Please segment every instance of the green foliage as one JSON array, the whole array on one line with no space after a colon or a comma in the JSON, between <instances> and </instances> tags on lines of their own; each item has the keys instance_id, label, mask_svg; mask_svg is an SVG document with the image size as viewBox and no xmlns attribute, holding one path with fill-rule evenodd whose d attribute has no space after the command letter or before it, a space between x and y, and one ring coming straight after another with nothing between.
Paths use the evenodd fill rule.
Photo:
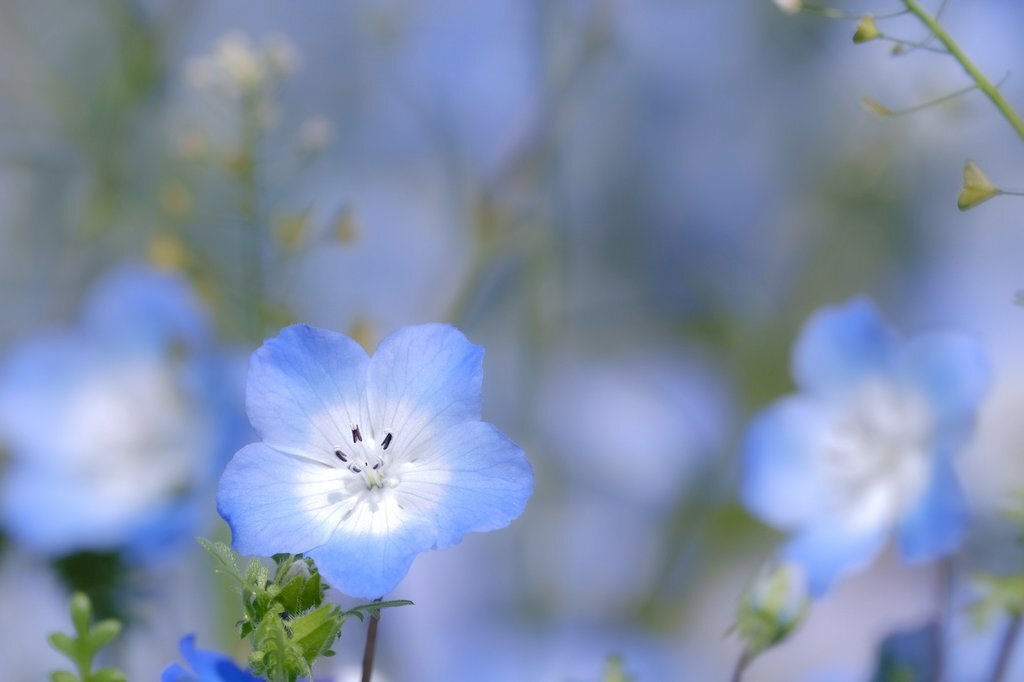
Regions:
<instances>
[{"instance_id":1,"label":"green foliage","mask_svg":"<svg viewBox=\"0 0 1024 682\"><path fill-rule=\"evenodd\" d=\"M99 618L113 618L123 622L127 620L124 599L124 587L129 577L129 569L121 555L116 552L98 552L84 551L68 555L54 561L53 565L59 577L73 591L78 591L90 595L92 607Z\"/></svg>"},{"instance_id":2,"label":"green foliage","mask_svg":"<svg viewBox=\"0 0 1024 682\"><path fill-rule=\"evenodd\" d=\"M755 578L740 600L734 629L745 643L744 654L748 662L764 651L784 641L802 622L809 608L809 602L802 572L792 566L784 565L768 568Z\"/></svg>"},{"instance_id":3,"label":"green foliage","mask_svg":"<svg viewBox=\"0 0 1024 682\"><path fill-rule=\"evenodd\" d=\"M627 674L624 663L620 656L614 655L607 658L606 666L602 678L602 682L634 682L633 678Z\"/></svg>"},{"instance_id":4,"label":"green foliage","mask_svg":"<svg viewBox=\"0 0 1024 682\"><path fill-rule=\"evenodd\" d=\"M93 619L92 602L84 593L76 592L71 599L70 613L75 632L75 637L62 633L56 632L49 635L49 642L58 651L70 659L75 665L78 675L65 671L57 671L50 674L51 682L125 682L125 676L119 671L112 668L102 668L94 673L92 669L93 661L99 651L114 640L121 632L121 623L113 619L101 620L94 625L89 626Z\"/></svg>"},{"instance_id":5,"label":"green foliage","mask_svg":"<svg viewBox=\"0 0 1024 682\"><path fill-rule=\"evenodd\" d=\"M212 543L204 538L197 539L214 559L216 572L226 575L233 581L241 596L242 617L237 623L240 637L249 639L253 650L249 657L249 664L253 672L275 682L294 682L301 677L312 678L312 665L318 658L335 655L332 647L346 619L353 616L363 620L367 614L379 619L381 609L413 604L406 600L371 603L357 606L347 611L324 601L328 586L322 579L312 559L301 555L279 554L273 556L273 570L257 558L250 559L242 571L239 556L224 543Z\"/></svg>"}]
</instances>

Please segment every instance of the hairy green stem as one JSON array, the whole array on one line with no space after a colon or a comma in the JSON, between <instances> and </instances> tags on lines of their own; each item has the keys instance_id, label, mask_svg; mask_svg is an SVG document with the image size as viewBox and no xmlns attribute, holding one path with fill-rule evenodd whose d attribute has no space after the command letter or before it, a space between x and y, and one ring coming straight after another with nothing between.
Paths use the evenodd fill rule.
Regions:
<instances>
[{"instance_id":1,"label":"hairy green stem","mask_svg":"<svg viewBox=\"0 0 1024 682\"><path fill-rule=\"evenodd\" d=\"M938 20L923 9L917 0L903 0L904 6L913 14L931 31L974 81L978 87L995 105L1021 138L1024 139L1024 120L1004 97L998 87L992 83L968 57L939 22Z\"/></svg>"}]
</instances>

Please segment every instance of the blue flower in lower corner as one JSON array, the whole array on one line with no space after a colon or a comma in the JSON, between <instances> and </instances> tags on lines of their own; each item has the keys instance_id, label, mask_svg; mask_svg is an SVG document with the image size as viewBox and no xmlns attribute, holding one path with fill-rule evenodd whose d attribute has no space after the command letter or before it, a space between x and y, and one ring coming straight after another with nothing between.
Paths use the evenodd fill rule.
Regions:
<instances>
[{"instance_id":1,"label":"blue flower in lower corner","mask_svg":"<svg viewBox=\"0 0 1024 682\"><path fill-rule=\"evenodd\" d=\"M906 561L927 561L948 554L960 546L966 523L966 508L953 468L953 458L969 440L978 407L990 384L990 370L982 349L971 338L951 333L935 333L903 339L890 329L869 300L858 298L843 305L820 310L806 324L793 350L793 373L800 393L782 398L759 414L751 425L744 446L743 500L750 510L767 523L794 534L783 551L786 558L805 566L812 593L821 594L840 576L866 566L878 554L891 534L895 534Z\"/></svg>"},{"instance_id":2,"label":"blue flower in lower corner","mask_svg":"<svg viewBox=\"0 0 1024 682\"><path fill-rule=\"evenodd\" d=\"M371 359L355 341L341 334L296 324L263 344L252 356L247 389L247 408L251 422L263 441L245 447L235 455L222 476L217 507L231 527L235 549L246 554L303 553L313 557L329 583L351 596L373 598L386 594L402 580L418 552L455 545L468 532L501 529L522 512L533 488L532 470L522 450L490 424L481 421L482 350L449 325L427 325L403 328L384 339Z\"/></svg>"},{"instance_id":3,"label":"blue flower in lower corner","mask_svg":"<svg viewBox=\"0 0 1024 682\"><path fill-rule=\"evenodd\" d=\"M195 635L189 635L181 639L180 648L182 655L190 667L192 672L175 663L167 667L161 675L161 682L262 682L262 678L253 675L241 669L228 657L218 652L212 651L200 650L195 647Z\"/></svg>"}]
</instances>

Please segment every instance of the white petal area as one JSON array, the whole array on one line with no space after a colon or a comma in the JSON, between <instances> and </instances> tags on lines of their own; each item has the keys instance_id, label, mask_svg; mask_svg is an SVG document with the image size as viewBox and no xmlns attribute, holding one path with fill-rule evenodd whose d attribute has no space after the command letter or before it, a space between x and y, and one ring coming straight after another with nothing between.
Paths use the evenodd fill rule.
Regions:
<instances>
[{"instance_id":1,"label":"white petal area","mask_svg":"<svg viewBox=\"0 0 1024 682\"><path fill-rule=\"evenodd\" d=\"M267 556L277 553L305 553L327 542L353 504L354 499L350 493L353 476L347 469L334 467L276 450L262 443L254 443L240 450L229 463L221 479L217 500L218 510L232 529L234 548L245 554Z\"/></svg>"},{"instance_id":2,"label":"white petal area","mask_svg":"<svg viewBox=\"0 0 1024 682\"><path fill-rule=\"evenodd\" d=\"M491 424L480 422L469 422L443 431L433 442L415 452L415 459L404 464L398 474L401 482L395 486L395 497L403 507L431 520L436 528L435 548L444 548L460 542L465 533L495 530L506 526L521 514L533 490L533 475L531 466L522 450Z\"/></svg>"},{"instance_id":3,"label":"white petal area","mask_svg":"<svg viewBox=\"0 0 1024 682\"><path fill-rule=\"evenodd\" d=\"M479 420L481 411L483 349L469 342L460 331L448 325L430 324L403 328L385 338L370 361L367 389L371 435L379 442L389 432L393 434L396 444L410 449L450 425Z\"/></svg>"},{"instance_id":4,"label":"white petal area","mask_svg":"<svg viewBox=\"0 0 1024 682\"><path fill-rule=\"evenodd\" d=\"M416 554L433 546L435 532L428 519L402 507L391 491L378 489L371 492L361 503L354 506L353 513L341 523L328 543L309 552L329 584L351 597L374 598L381 597L391 592L406 575Z\"/></svg>"},{"instance_id":5,"label":"white petal area","mask_svg":"<svg viewBox=\"0 0 1024 682\"><path fill-rule=\"evenodd\" d=\"M251 422L265 443L278 450L331 462L334 449L352 443L352 428L359 423L368 359L366 352L354 341L341 334L304 325L294 325L284 329L277 337L268 340L254 353L251 361L247 389L247 409Z\"/></svg>"}]
</instances>

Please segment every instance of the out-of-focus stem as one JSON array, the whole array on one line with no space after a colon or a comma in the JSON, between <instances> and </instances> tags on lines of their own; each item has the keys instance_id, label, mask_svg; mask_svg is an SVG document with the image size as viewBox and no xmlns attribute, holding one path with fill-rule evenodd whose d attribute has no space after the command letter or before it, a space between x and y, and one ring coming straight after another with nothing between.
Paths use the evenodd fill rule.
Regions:
<instances>
[{"instance_id":1,"label":"out-of-focus stem","mask_svg":"<svg viewBox=\"0 0 1024 682\"><path fill-rule=\"evenodd\" d=\"M732 682L741 682L746 670L753 658L749 653L748 649L744 647L736 663L731 679Z\"/></svg>"},{"instance_id":2,"label":"out-of-focus stem","mask_svg":"<svg viewBox=\"0 0 1024 682\"><path fill-rule=\"evenodd\" d=\"M242 282L246 313L246 332L252 340L259 341L262 334L262 313L264 302L263 260L265 255L263 241L265 237L260 204L260 188L258 170L258 160L262 130L261 126L258 95L245 93L241 105L242 126L240 147L235 170L240 189L239 210L241 221Z\"/></svg>"},{"instance_id":3,"label":"out-of-focus stem","mask_svg":"<svg viewBox=\"0 0 1024 682\"><path fill-rule=\"evenodd\" d=\"M1018 614L1013 616L1006 629L1000 642L990 679L991 682L1002 682L1009 666L1017 640L1018 640L1022 623L1022 616Z\"/></svg>"},{"instance_id":4,"label":"out-of-focus stem","mask_svg":"<svg viewBox=\"0 0 1024 682\"><path fill-rule=\"evenodd\" d=\"M978 87L995 105L1021 138L1024 139L1024 120L1004 97L998 87L992 83L968 57L935 17L924 10L917 0L903 0L904 4L909 11L925 24L974 81Z\"/></svg>"}]
</instances>

